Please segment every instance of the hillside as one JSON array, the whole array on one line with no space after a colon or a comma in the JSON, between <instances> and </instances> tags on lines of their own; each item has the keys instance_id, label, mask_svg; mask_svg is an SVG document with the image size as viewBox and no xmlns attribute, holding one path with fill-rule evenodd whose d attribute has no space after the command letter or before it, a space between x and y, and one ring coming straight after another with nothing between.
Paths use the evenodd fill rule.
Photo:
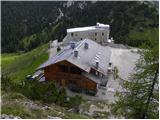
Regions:
<instances>
[{"instance_id":1,"label":"hillside","mask_svg":"<svg viewBox=\"0 0 160 120\"><path fill-rule=\"evenodd\" d=\"M94 2L88 1L63 1L59 2L55 1L31 1L27 2L23 1L2 1L1 4L2 8L1 11L1 38L2 42L1 51L2 51L1 58L1 71L2 75L1 80L1 93L2 99L1 108L1 112L4 118L12 118L17 115L20 118L32 119L35 118L51 119L60 118L72 119L107 118L128 118L121 114L124 109L116 109L121 116L115 116L113 109L115 104L110 102L110 99L115 98L117 91L122 92L119 86L123 84L125 79L127 80L130 72L130 68L135 67L136 61L139 57L139 52L141 53L138 48L144 49L157 47L154 52L157 61L158 36L159 30L158 28L159 24L158 20L159 15L158 10L159 2L146 2L136 1L128 2L98 1ZM57 88L54 81L47 81L43 84L35 80L30 80L26 79L26 75L33 75L35 71L42 63L48 59L49 42L58 39L58 41L62 41L66 34L66 29L74 27L89 26L95 25L98 22L110 25L110 37L114 38L116 44L113 45L111 59L115 66L114 71L116 75L111 77L106 89L98 92L102 95L102 98L110 98L108 99L94 99L96 96L92 96L93 97L93 100L86 99L81 93L75 93L76 96L72 96L72 91L70 96L68 95L66 90L62 87ZM150 54L146 55L146 59L150 57ZM109 91L106 95L104 91ZM156 66L152 68L157 68L157 63ZM54 50L57 50L56 46ZM92 97L86 94L90 98ZM157 113L154 117L157 117Z\"/></svg>"},{"instance_id":2,"label":"hillside","mask_svg":"<svg viewBox=\"0 0 160 120\"><path fill-rule=\"evenodd\" d=\"M9 92L2 91L2 98L1 109L1 113L4 117L10 119L8 118L13 118L13 116L17 116L24 119L57 119L61 118L68 119L75 119L77 118L82 119L86 119L90 117L86 117L88 116L72 113L67 111L66 108L60 106L53 103L54 104L45 104L40 101L33 101L29 99L28 99L20 93L12 92L7 93Z\"/></svg>"},{"instance_id":3,"label":"hillside","mask_svg":"<svg viewBox=\"0 0 160 120\"><path fill-rule=\"evenodd\" d=\"M138 46L144 42L137 38L135 39L129 36L134 36L138 32L142 32L148 29L154 28L158 28L158 4L153 2L142 2L138 1L126 2L114 2L110 1L100 2L96 2L68 1L58 2L54 1L40 2L35 1L25 2L20 1L14 2L11 1L9 2L2 1L2 45L2 52L8 52L27 51L31 50L35 48L39 45L43 44L51 40L58 39L61 41L64 37L66 33L66 28L82 26L87 26L94 25L98 22L106 24L110 24L111 28L111 35L115 40L116 44L117 43L127 44L131 46ZM55 30L51 29L55 26L57 26Z\"/></svg>"},{"instance_id":4,"label":"hillside","mask_svg":"<svg viewBox=\"0 0 160 120\"><path fill-rule=\"evenodd\" d=\"M48 44L45 44L29 52L25 53L18 53L6 54L2 54L1 59L2 75L6 75L11 78L14 82L18 82L24 80L26 75L34 73L36 68L42 63L46 60L48 59L48 55L47 51L48 47Z\"/></svg>"}]
</instances>

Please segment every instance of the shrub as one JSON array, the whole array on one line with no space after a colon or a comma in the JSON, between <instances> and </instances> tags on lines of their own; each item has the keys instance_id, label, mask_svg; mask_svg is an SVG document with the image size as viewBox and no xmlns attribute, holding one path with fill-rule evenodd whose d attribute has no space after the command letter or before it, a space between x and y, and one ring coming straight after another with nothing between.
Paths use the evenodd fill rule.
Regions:
<instances>
[{"instance_id":1,"label":"shrub","mask_svg":"<svg viewBox=\"0 0 160 120\"><path fill-rule=\"evenodd\" d=\"M1 89L7 91L12 91L13 92L17 90L17 86L16 83L13 82L9 77L2 74L1 81Z\"/></svg>"},{"instance_id":2,"label":"shrub","mask_svg":"<svg viewBox=\"0 0 160 120\"><path fill-rule=\"evenodd\" d=\"M39 82L36 80L25 80L19 83L13 83L9 77L1 77L3 78L2 82L3 86L2 89L6 91L6 90L8 91L17 92L21 93L28 98L34 100L41 100L46 103L55 103L61 106L68 107L68 108L79 107L83 99L79 96L77 95L73 97L69 97L68 98L70 98L68 102L67 100L67 95L66 92L64 88L61 88L57 89L55 85L54 81L51 81L43 83L43 84Z\"/></svg>"},{"instance_id":3,"label":"shrub","mask_svg":"<svg viewBox=\"0 0 160 120\"><path fill-rule=\"evenodd\" d=\"M68 102L67 105L68 108L79 107L79 106L83 100L81 96L75 95L77 96L71 97L70 98Z\"/></svg>"}]
</instances>

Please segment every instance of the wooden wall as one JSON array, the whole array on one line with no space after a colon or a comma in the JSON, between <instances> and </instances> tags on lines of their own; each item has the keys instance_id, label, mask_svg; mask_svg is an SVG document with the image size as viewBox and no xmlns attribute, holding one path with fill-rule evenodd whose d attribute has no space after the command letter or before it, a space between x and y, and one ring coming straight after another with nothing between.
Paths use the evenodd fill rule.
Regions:
<instances>
[{"instance_id":1,"label":"wooden wall","mask_svg":"<svg viewBox=\"0 0 160 120\"><path fill-rule=\"evenodd\" d=\"M74 74L62 72L59 66L57 65L61 65L70 66L68 67L74 66L74 65L66 61L61 61L63 62L60 62L56 64L49 66L44 69L44 72L46 80L54 80L60 84L64 86L66 86L71 83L73 82L79 87L86 89L96 90L97 88L97 84L91 80L87 78L86 77L79 74Z\"/></svg>"}]
</instances>

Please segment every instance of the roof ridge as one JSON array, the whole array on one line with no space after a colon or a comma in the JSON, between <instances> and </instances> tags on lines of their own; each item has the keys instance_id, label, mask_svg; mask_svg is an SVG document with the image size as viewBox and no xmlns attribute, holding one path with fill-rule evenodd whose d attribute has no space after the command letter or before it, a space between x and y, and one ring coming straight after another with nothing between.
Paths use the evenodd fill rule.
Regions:
<instances>
[{"instance_id":1,"label":"roof ridge","mask_svg":"<svg viewBox=\"0 0 160 120\"><path fill-rule=\"evenodd\" d=\"M85 39L81 41L79 45L76 46L78 47L74 48L78 50L87 39Z\"/></svg>"}]
</instances>

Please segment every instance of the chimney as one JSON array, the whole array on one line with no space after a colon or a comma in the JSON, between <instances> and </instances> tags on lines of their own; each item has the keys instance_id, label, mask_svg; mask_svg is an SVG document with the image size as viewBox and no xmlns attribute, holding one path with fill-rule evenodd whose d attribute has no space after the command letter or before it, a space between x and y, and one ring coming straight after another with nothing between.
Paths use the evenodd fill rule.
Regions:
<instances>
[{"instance_id":1,"label":"chimney","mask_svg":"<svg viewBox=\"0 0 160 120\"><path fill-rule=\"evenodd\" d=\"M109 62L108 71L108 73L111 73L112 69L112 67L111 69L112 64L113 63Z\"/></svg>"},{"instance_id":2,"label":"chimney","mask_svg":"<svg viewBox=\"0 0 160 120\"><path fill-rule=\"evenodd\" d=\"M100 25L99 21L98 23L97 21L96 27L99 27Z\"/></svg>"},{"instance_id":3,"label":"chimney","mask_svg":"<svg viewBox=\"0 0 160 120\"><path fill-rule=\"evenodd\" d=\"M88 43L85 42L84 47L86 49L88 49Z\"/></svg>"},{"instance_id":4,"label":"chimney","mask_svg":"<svg viewBox=\"0 0 160 120\"><path fill-rule=\"evenodd\" d=\"M78 50L75 50L74 53L74 57L78 57Z\"/></svg>"},{"instance_id":5,"label":"chimney","mask_svg":"<svg viewBox=\"0 0 160 120\"><path fill-rule=\"evenodd\" d=\"M99 66L99 61L97 59L96 63L96 67L98 70Z\"/></svg>"},{"instance_id":6,"label":"chimney","mask_svg":"<svg viewBox=\"0 0 160 120\"><path fill-rule=\"evenodd\" d=\"M70 43L70 48L73 49L75 48L75 43L73 42Z\"/></svg>"}]
</instances>

